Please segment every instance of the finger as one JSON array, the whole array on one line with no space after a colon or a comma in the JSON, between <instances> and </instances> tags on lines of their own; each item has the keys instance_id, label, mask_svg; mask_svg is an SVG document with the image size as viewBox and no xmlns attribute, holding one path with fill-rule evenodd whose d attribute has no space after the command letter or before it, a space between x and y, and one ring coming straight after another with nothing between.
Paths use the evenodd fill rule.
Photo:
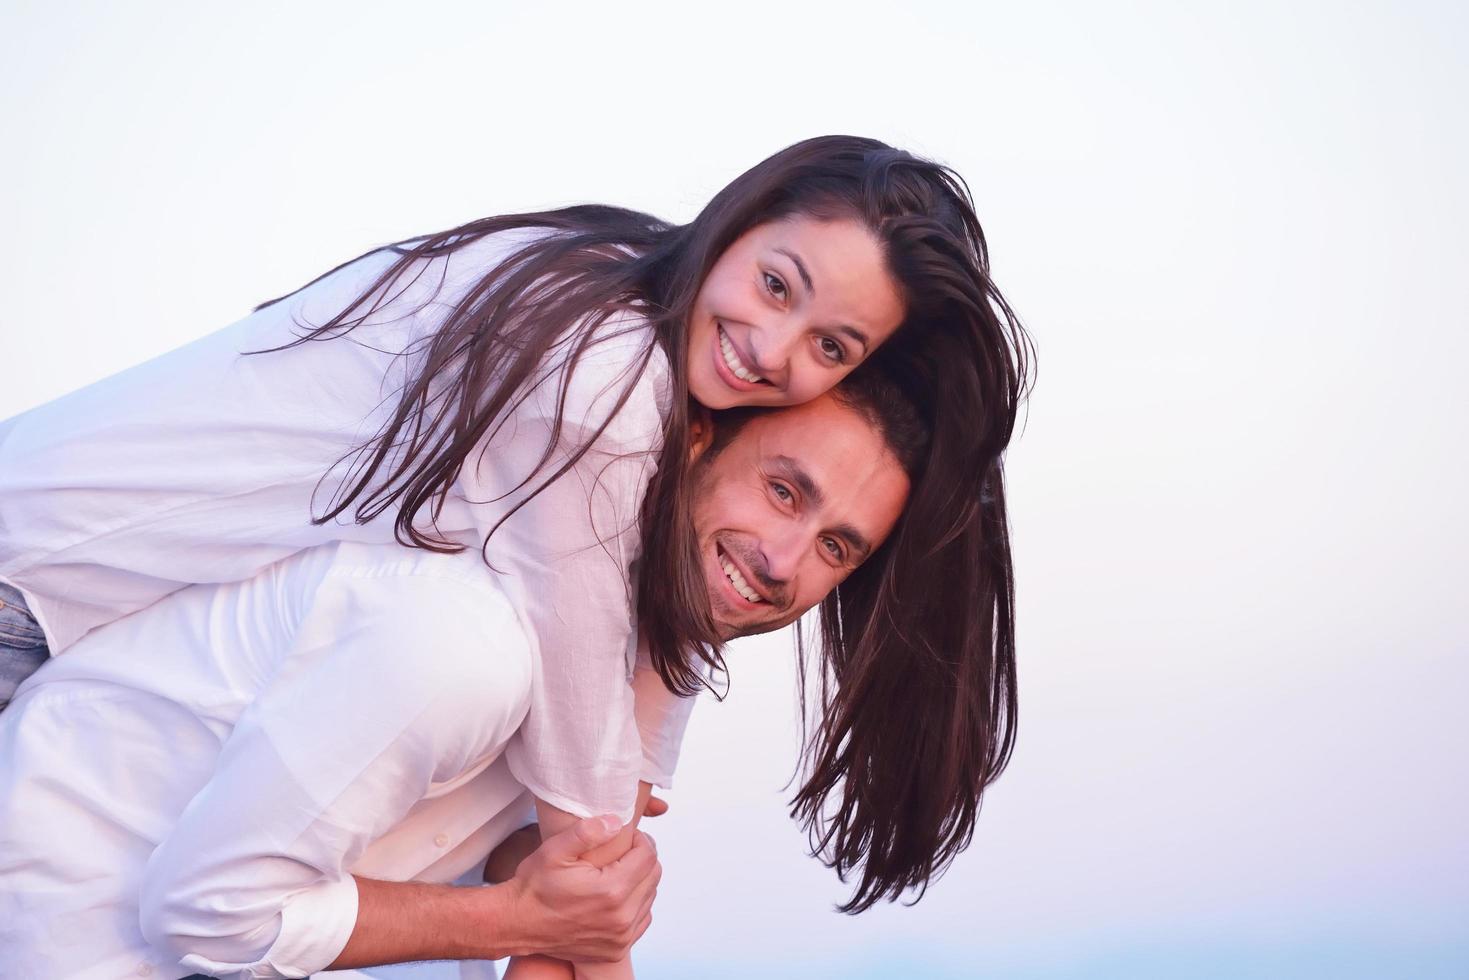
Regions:
<instances>
[{"instance_id":1,"label":"finger","mask_svg":"<svg viewBox=\"0 0 1469 980\"><path fill-rule=\"evenodd\" d=\"M635 832L628 852L620 858L610 863L603 868L604 875L612 875L616 880L629 882L630 887L640 883L651 874L658 864L656 851L649 837L641 832Z\"/></svg>"},{"instance_id":2,"label":"finger","mask_svg":"<svg viewBox=\"0 0 1469 980\"><path fill-rule=\"evenodd\" d=\"M663 799L654 796L649 798L643 812L645 817L656 817L665 814L669 809L669 804Z\"/></svg>"},{"instance_id":3,"label":"finger","mask_svg":"<svg viewBox=\"0 0 1469 980\"><path fill-rule=\"evenodd\" d=\"M640 919L638 925L634 928L632 943L635 943L641 939L651 925L652 919L651 910Z\"/></svg>"},{"instance_id":4,"label":"finger","mask_svg":"<svg viewBox=\"0 0 1469 980\"><path fill-rule=\"evenodd\" d=\"M568 829L545 840L538 850L547 858L562 863L574 862L587 852L611 840L621 829L621 822L613 814L580 819Z\"/></svg>"},{"instance_id":5,"label":"finger","mask_svg":"<svg viewBox=\"0 0 1469 980\"><path fill-rule=\"evenodd\" d=\"M637 913L637 918L649 913L656 899L658 882L661 878L661 865L659 871L647 879L648 886L644 892L640 894L635 893L638 900Z\"/></svg>"},{"instance_id":6,"label":"finger","mask_svg":"<svg viewBox=\"0 0 1469 980\"><path fill-rule=\"evenodd\" d=\"M629 902L644 907L651 904L655 896L663 874L661 862L655 862L652 867L646 875L635 881L629 894Z\"/></svg>"}]
</instances>

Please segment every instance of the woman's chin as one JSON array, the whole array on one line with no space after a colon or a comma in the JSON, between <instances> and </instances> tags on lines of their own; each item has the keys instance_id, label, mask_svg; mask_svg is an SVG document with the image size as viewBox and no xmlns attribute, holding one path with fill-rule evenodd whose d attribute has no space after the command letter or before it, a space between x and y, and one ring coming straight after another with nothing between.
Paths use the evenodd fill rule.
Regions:
<instances>
[{"instance_id":1,"label":"woman's chin","mask_svg":"<svg viewBox=\"0 0 1469 980\"><path fill-rule=\"evenodd\" d=\"M716 378L705 376L705 372L691 370L689 376L689 395L691 399L710 410L722 410L737 407L741 404L737 394Z\"/></svg>"}]
</instances>

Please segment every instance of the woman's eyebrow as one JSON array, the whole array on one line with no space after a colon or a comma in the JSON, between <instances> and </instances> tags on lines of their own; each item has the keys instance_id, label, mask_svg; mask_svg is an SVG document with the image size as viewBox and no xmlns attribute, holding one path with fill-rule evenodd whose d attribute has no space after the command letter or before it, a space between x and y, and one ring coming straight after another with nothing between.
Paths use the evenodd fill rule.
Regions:
<instances>
[{"instance_id":1,"label":"woman's eyebrow","mask_svg":"<svg viewBox=\"0 0 1469 980\"><path fill-rule=\"evenodd\" d=\"M784 247L776 246L774 251L790 259L795 266L808 294L814 297L816 293L813 281L804 263L797 253ZM836 330L849 336L862 346L864 354L872 348L869 337L862 331L849 325L841 325Z\"/></svg>"},{"instance_id":2,"label":"woman's eyebrow","mask_svg":"<svg viewBox=\"0 0 1469 980\"><path fill-rule=\"evenodd\" d=\"M812 279L804 263L797 253L783 247L776 247L774 250L790 259L796 267L799 275L808 293L814 297L816 293Z\"/></svg>"}]
</instances>

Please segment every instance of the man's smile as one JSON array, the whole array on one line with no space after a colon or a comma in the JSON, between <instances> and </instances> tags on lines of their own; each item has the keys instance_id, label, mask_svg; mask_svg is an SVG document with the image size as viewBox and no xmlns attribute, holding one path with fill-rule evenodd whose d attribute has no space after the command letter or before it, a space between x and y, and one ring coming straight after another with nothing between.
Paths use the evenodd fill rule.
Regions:
<instances>
[{"instance_id":1,"label":"man's smile","mask_svg":"<svg viewBox=\"0 0 1469 980\"><path fill-rule=\"evenodd\" d=\"M739 601L734 604L738 607L770 606L772 602L753 586L735 560L722 546L715 544L716 558L724 574L724 578L729 590L733 592Z\"/></svg>"}]
</instances>

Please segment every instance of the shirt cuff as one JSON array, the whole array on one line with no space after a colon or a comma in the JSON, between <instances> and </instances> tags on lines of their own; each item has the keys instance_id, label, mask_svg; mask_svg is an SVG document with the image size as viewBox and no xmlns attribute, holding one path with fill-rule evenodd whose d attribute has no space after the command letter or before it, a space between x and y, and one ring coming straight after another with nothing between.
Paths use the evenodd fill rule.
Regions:
<instances>
[{"instance_id":1,"label":"shirt cuff","mask_svg":"<svg viewBox=\"0 0 1469 980\"><path fill-rule=\"evenodd\" d=\"M355 926L358 913L358 893L355 879L346 875L339 879L324 882L294 895L282 907L280 928L275 940L260 962L246 969L245 974L255 980L289 980L306 977L325 969L338 958L348 941ZM217 975L220 971L239 970L239 965L222 964L198 955L188 955L179 962L182 968Z\"/></svg>"},{"instance_id":2,"label":"shirt cuff","mask_svg":"<svg viewBox=\"0 0 1469 980\"><path fill-rule=\"evenodd\" d=\"M654 758L650 755L645 754L640 780L666 790L673 788L673 770L666 766L662 760Z\"/></svg>"},{"instance_id":3,"label":"shirt cuff","mask_svg":"<svg viewBox=\"0 0 1469 980\"><path fill-rule=\"evenodd\" d=\"M578 797L574 798L550 786L524 757L523 748L513 739L505 751L505 757L512 776L536 798L579 818L591 817L609 813L616 815L623 824L631 821L636 805L638 769L631 765L626 768L625 776L619 777L602 774L589 782L596 786L578 787ZM588 805L587 799L597 800L601 805Z\"/></svg>"}]
</instances>

